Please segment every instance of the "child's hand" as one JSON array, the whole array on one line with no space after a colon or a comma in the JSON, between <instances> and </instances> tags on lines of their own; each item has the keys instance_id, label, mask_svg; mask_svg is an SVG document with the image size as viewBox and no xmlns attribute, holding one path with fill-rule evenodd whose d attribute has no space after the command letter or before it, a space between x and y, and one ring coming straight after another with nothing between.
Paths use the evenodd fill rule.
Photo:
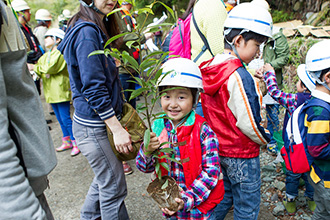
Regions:
<instances>
[{"instance_id":1,"label":"child's hand","mask_svg":"<svg viewBox=\"0 0 330 220\"><path fill-rule=\"evenodd\" d=\"M144 145L143 150L146 155L150 155L153 151L157 150L160 146L160 142L159 142L158 138L154 132L151 132L150 135L150 142L147 148Z\"/></svg>"},{"instance_id":2,"label":"child's hand","mask_svg":"<svg viewBox=\"0 0 330 220\"><path fill-rule=\"evenodd\" d=\"M263 80L263 67L262 67L258 69L257 69L254 74L255 77L261 80Z\"/></svg>"},{"instance_id":3,"label":"child's hand","mask_svg":"<svg viewBox=\"0 0 330 220\"><path fill-rule=\"evenodd\" d=\"M274 73L274 68L268 63L266 63L263 67L263 69L264 73L269 71L273 71Z\"/></svg>"},{"instance_id":4,"label":"child's hand","mask_svg":"<svg viewBox=\"0 0 330 220\"><path fill-rule=\"evenodd\" d=\"M178 210L181 210L184 206L184 201L182 199L176 198L175 197L175 201L179 204ZM172 215L176 213L176 212L168 210L167 208L161 208L162 212L168 215Z\"/></svg>"}]
</instances>

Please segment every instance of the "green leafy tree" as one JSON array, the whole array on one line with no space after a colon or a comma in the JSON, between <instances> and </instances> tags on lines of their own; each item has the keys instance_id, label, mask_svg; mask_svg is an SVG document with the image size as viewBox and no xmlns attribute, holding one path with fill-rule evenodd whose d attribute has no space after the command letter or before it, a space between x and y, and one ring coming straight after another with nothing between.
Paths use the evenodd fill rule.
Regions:
<instances>
[{"instance_id":1,"label":"green leafy tree","mask_svg":"<svg viewBox=\"0 0 330 220\"><path fill-rule=\"evenodd\" d=\"M114 41L128 34L135 34L138 39L134 41L130 41L125 44L130 48L137 48L140 52L142 48L141 35L146 32L157 32L159 26L172 26L172 23L165 23L155 26L150 26L146 25L149 16L154 14L153 9L155 5L160 4L174 17L174 14L172 9L162 2L154 0L151 4L137 10L139 15L144 13L145 17L144 20L137 25L136 29L131 32L122 33L111 38L107 41L104 47L104 50L93 51L89 56L99 54L109 55L122 62L123 67L130 73L134 80L134 83L138 84L140 88L136 90L127 90L132 92L130 100L142 95L143 102L138 104L136 108L139 113L143 115L145 121L146 120L148 129L146 131L144 137L144 146L148 146L150 142L150 134L152 130L151 126L153 121L158 118L164 113L161 112L155 113L155 107L161 97L164 93L160 94L158 88L159 83L165 75L162 72L162 63L169 57L169 52L157 51L151 53L144 57L142 57L142 53L140 53L140 63L135 60L127 51L120 51L115 48L110 49L106 47ZM161 162L159 160L165 158L172 161L179 162L168 156L174 149L168 148L161 148L169 142L161 143L161 147L155 151L152 154L156 160L155 166L155 170L159 178L162 176L160 167L163 167L169 171L169 167L167 163ZM119 8L112 11L110 14L116 13L123 10ZM131 69L138 73L137 77L130 71ZM131 2L135 7L135 0L132 0ZM163 185L166 188L167 181Z\"/></svg>"}]
</instances>

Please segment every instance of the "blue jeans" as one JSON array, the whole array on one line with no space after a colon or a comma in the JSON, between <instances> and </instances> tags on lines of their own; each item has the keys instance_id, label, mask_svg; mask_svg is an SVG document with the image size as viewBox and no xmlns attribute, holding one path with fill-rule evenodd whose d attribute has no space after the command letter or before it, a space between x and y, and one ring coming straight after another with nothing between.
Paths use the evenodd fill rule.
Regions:
<instances>
[{"instance_id":1,"label":"blue jeans","mask_svg":"<svg viewBox=\"0 0 330 220\"><path fill-rule=\"evenodd\" d=\"M81 219L96 219L100 217L103 219L120 220L125 220L129 219L124 200L127 194L127 188L122 163L117 159L112 150L108 139L105 127L96 128L83 126L73 121L73 131L79 148L81 152L87 159L95 175L88 192L83 206L81 210Z\"/></svg>"},{"instance_id":2,"label":"blue jeans","mask_svg":"<svg viewBox=\"0 0 330 220\"><path fill-rule=\"evenodd\" d=\"M267 117L267 128L269 131L271 135L271 139L269 143L270 144L276 144L276 140L273 137L273 135L274 131L278 131L280 130L279 125L279 121L278 117L279 113L279 104L272 104L270 105L266 105Z\"/></svg>"},{"instance_id":3,"label":"blue jeans","mask_svg":"<svg viewBox=\"0 0 330 220\"><path fill-rule=\"evenodd\" d=\"M62 132L64 137L70 136L71 141L72 140L75 140L72 130L72 120L70 114L70 102L68 101L66 102L56 103L52 103L51 105L54 111L56 117L61 127Z\"/></svg>"},{"instance_id":4,"label":"blue jeans","mask_svg":"<svg viewBox=\"0 0 330 220\"><path fill-rule=\"evenodd\" d=\"M291 171L287 170L286 175L286 194L287 194L289 199L292 199L298 196L299 179L301 178L305 181L305 185L306 189L305 192L305 196L310 198L313 199L314 190L312 186L309 184L308 179L307 177L308 173L298 174L294 173Z\"/></svg>"},{"instance_id":5,"label":"blue jeans","mask_svg":"<svg viewBox=\"0 0 330 220\"><path fill-rule=\"evenodd\" d=\"M130 91L125 91L125 90L129 89L131 90L135 90L136 83L128 81L133 80L134 82L134 78L129 74L119 74L120 79L122 87L124 91L124 93L125 98L129 104L131 104L133 108L136 108L136 99L129 100L130 97L132 92Z\"/></svg>"},{"instance_id":6,"label":"blue jeans","mask_svg":"<svg viewBox=\"0 0 330 220\"><path fill-rule=\"evenodd\" d=\"M243 158L236 158L220 157L221 168L224 176L224 182L225 194L223 200L217 205L215 209L216 215L216 220L223 220L231 207L234 205L234 219L237 220L243 219L250 220L257 219L260 208L260 189L261 185L260 172L260 162L259 157L247 159Z\"/></svg>"}]
</instances>

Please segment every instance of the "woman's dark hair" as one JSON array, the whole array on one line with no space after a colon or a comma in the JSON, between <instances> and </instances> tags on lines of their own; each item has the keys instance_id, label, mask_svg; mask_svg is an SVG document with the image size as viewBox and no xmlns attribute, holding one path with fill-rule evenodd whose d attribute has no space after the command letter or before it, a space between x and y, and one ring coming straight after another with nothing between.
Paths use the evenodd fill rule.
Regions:
<instances>
[{"instance_id":1,"label":"woman's dark hair","mask_svg":"<svg viewBox=\"0 0 330 220\"><path fill-rule=\"evenodd\" d=\"M192 10L195 4L196 0L190 0L187 7L186 11L182 14L183 15L179 17L184 20L188 17L188 16Z\"/></svg>"},{"instance_id":2,"label":"woman's dark hair","mask_svg":"<svg viewBox=\"0 0 330 220\"><path fill-rule=\"evenodd\" d=\"M112 14L106 18L105 16L103 20L102 20L96 11L91 8L80 5L80 9L79 12L74 15L68 22L68 29L70 26L74 26L76 22L80 19L90 22L95 23L103 32L106 36L107 40L111 37L112 37L120 33L118 25L116 19L115 14ZM111 46L114 47L119 48L122 42L122 38L120 38L113 42L112 42Z\"/></svg>"},{"instance_id":3,"label":"woman's dark hair","mask_svg":"<svg viewBox=\"0 0 330 220\"><path fill-rule=\"evenodd\" d=\"M250 32L245 32L241 34L243 38L245 41L246 42L252 39L260 43L267 42L265 41L269 38L263 35L258 34L252 31L248 31ZM225 49L232 49L231 45L227 42L232 42L234 38L238 35L239 35L242 30L243 29L232 29L226 36L225 34L224 45ZM225 32L228 28L224 28Z\"/></svg>"}]
</instances>

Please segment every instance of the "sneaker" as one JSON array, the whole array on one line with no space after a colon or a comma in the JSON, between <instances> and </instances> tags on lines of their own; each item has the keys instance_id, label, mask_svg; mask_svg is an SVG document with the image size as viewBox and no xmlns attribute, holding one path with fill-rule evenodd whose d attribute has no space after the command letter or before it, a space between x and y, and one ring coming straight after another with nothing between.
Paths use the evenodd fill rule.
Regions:
<instances>
[{"instance_id":1,"label":"sneaker","mask_svg":"<svg viewBox=\"0 0 330 220\"><path fill-rule=\"evenodd\" d=\"M296 211L296 203L295 199L288 199L286 195L283 200L283 204L285 208L289 215L294 215Z\"/></svg>"},{"instance_id":2,"label":"sneaker","mask_svg":"<svg viewBox=\"0 0 330 220\"><path fill-rule=\"evenodd\" d=\"M310 211L314 212L314 211L316 207L315 201L313 199L306 197L308 207Z\"/></svg>"},{"instance_id":3,"label":"sneaker","mask_svg":"<svg viewBox=\"0 0 330 220\"><path fill-rule=\"evenodd\" d=\"M270 154L275 156L275 154L276 156L278 152L277 148L277 145L275 144L268 144L267 147L267 152Z\"/></svg>"},{"instance_id":4,"label":"sneaker","mask_svg":"<svg viewBox=\"0 0 330 220\"><path fill-rule=\"evenodd\" d=\"M127 162L123 162L123 166L125 175L129 175L133 173L133 171L131 167Z\"/></svg>"}]
</instances>

